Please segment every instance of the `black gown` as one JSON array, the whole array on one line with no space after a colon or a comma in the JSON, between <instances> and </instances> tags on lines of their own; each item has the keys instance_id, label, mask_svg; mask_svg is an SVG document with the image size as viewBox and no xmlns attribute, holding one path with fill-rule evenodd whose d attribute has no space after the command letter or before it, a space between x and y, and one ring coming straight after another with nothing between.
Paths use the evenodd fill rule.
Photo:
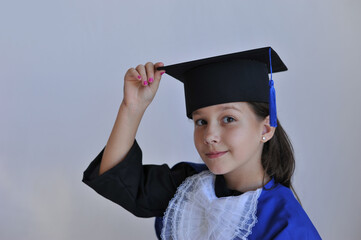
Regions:
<instances>
[{"instance_id":1,"label":"black gown","mask_svg":"<svg viewBox=\"0 0 361 240\"><path fill-rule=\"evenodd\" d=\"M101 195L110 200L118 204L136 216L141 217L148 217L163 216L169 202L174 195L179 185L188 177L198 173L197 166L201 167L201 164L191 164L183 162L177 164L171 168L167 164L159 165L142 165L142 152L136 140L123 161L99 176L99 169L104 150L103 149L84 172L82 181Z\"/></svg>"}]
</instances>

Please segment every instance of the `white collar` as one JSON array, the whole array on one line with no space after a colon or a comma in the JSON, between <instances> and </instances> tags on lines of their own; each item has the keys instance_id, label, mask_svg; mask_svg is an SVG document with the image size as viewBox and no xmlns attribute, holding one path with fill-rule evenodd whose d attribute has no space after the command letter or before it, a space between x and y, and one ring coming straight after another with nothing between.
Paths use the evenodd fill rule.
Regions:
<instances>
[{"instance_id":1,"label":"white collar","mask_svg":"<svg viewBox=\"0 0 361 240\"><path fill-rule=\"evenodd\" d=\"M256 216L258 199L262 191L262 188L252 191L247 192L239 196L233 196L218 198L215 194L214 187L215 175L208 171L204 171L200 173L187 178L178 188L176 194L170 202L163 218L163 226L161 236L162 239L183 240L190 240L194 239L201 240L225 239L228 240L236 238L245 239L252 233L252 229L257 222Z\"/></svg>"}]
</instances>

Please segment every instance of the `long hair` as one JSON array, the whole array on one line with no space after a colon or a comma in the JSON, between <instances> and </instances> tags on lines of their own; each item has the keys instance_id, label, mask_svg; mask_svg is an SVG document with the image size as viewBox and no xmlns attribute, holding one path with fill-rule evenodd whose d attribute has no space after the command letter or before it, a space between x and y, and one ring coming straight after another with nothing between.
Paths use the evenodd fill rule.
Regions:
<instances>
[{"instance_id":1,"label":"long hair","mask_svg":"<svg viewBox=\"0 0 361 240\"><path fill-rule=\"evenodd\" d=\"M274 136L268 141L264 145L261 158L262 165L266 174L270 177L274 179L276 183L279 183L291 189L295 195L298 201L301 203L292 185L292 178L295 168L295 164L294 151L291 142L283 128L277 119L277 126L275 130ZM269 103L247 102L251 108L258 118L262 120L269 115Z\"/></svg>"}]
</instances>

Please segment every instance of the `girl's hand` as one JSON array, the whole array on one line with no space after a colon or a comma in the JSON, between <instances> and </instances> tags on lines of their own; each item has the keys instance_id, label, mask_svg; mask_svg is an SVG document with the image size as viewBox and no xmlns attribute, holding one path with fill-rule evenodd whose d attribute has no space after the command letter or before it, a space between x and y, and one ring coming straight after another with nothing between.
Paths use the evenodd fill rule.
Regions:
<instances>
[{"instance_id":1,"label":"girl's hand","mask_svg":"<svg viewBox=\"0 0 361 240\"><path fill-rule=\"evenodd\" d=\"M124 93L123 102L126 106L133 107L139 107L145 109L149 106L155 95L159 86L160 80L162 75L165 71L164 70L160 71L155 70L159 67L164 66L164 64L160 62L154 64L151 62L149 62L144 65L139 65L135 68L130 68L126 73L124 79Z\"/></svg>"}]
</instances>

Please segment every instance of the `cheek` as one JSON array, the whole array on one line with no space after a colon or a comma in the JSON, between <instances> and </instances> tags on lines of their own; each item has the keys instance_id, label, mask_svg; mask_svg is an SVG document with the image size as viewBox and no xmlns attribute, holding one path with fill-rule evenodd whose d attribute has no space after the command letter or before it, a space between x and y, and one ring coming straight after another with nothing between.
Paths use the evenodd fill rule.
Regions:
<instances>
[{"instance_id":1,"label":"cheek","mask_svg":"<svg viewBox=\"0 0 361 240\"><path fill-rule=\"evenodd\" d=\"M195 130L194 131L194 143L197 150L199 151L199 149L202 143L201 133L199 131Z\"/></svg>"},{"instance_id":2,"label":"cheek","mask_svg":"<svg viewBox=\"0 0 361 240\"><path fill-rule=\"evenodd\" d=\"M222 134L223 138L225 141L229 141L229 143L243 141L247 138L247 129L239 128L241 127L232 127L234 128L229 128L224 130Z\"/></svg>"},{"instance_id":3,"label":"cheek","mask_svg":"<svg viewBox=\"0 0 361 240\"><path fill-rule=\"evenodd\" d=\"M228 145L233 148L235 148L232 150L243 149L248 149L258 143L257 138L258 140L257 134L253 131L250 129L236 128L234 129L230 129L230 131L225 132L225 138L223 139L226 143Z\"/></svg>"}]
</instances>

